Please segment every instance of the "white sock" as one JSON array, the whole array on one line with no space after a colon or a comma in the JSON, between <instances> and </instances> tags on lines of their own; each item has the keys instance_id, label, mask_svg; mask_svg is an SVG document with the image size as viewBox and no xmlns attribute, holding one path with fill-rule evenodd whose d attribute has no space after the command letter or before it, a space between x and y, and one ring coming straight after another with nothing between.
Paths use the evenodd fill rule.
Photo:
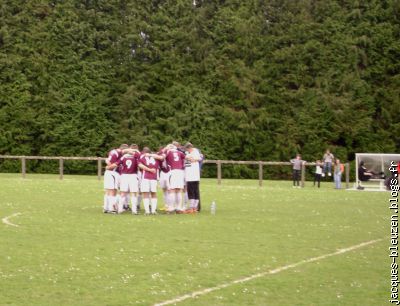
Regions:
<instances>
[{"instance_id":1,"label":"white sock","mask_svg":"<svg viewBox=\"0 0 400 306\"><path fill-rule=\"evenodd\" d=\"M145 213L148 214L150 213L150 199L148 198L144 198L143 201L144 206L145 210Z\"/></svg>"},{"instance_id":2,"label":"white sock","mask_svg":"<svg viewBox=\"0 0 400 306\"><path fill-rule=\"evenodd\" d=\"M104 195L103 204L103 209L104 211L108 210L108 196L106 195Z\"/></svg>"},{"instance_id":3,"label":"white sock","mask_svg":"<svg viewBox=\"0 0 400 306\"><path fill-rule=\"evenodd\" d=\"M129 206L130 198L131 197L130 194L128 194L125 196L125 200L123 204L125 205L122 207L126 207L127 208Z\"/></svg>"},{"instance_id":4,"label":"white sock","mask_svg":"<svg viewBox=\"0 0 400 306\"><path fill-rule=\"evenodd\" d=\"M194 207L193 208L197 210L198 209L198 205L199 201L198 199L196 200L194 200Z\"/></svg>"},{"instance_id":5,"label":"white sock","mask_svg":"<svg viewBox=\"0 0 400 306\"><path fill-rule=\"evenodd\" d=\"M169 205L168 204L168 199L169 201L168 197L168 193L167 192L163 192L163 197L164 203L166 208L168 209Z\"/></svg>"},{"instance_id":6,"label":"white sock","mask_svg":"<svg viewBox=\"0 0 400 306\"><path fill-rule=\"evenodd\" d=\"M130 200L131 200L132 209L132 213L137 213L137 197L134 195L132 195Z\"/></svg>"},{"instance_id":7,"label":"white sock","mask_svg":"<svg viewBox=\"0 0 400 306\"><path fill-rule=\"evenodd\" d=\"M190 204L190 203L187 192L186 190L183 194L182 207L183 211L184 210L191 205Z\"/></svg>"},{"instance_id":8,"label":"white sock","mask_svg":"<svg viewBox=\"0 0 400 306\"><path fill-rule=\"evenodd\" d=\"M112 196L107 196L107 203L106 210L108 211L112 210Z\"/></svg>"},{"instance_id":9,"label":"white sock","mask_svg":"<svg viewBox=\"0 0 400 306\"><path fill-rule=\"evenodd\" d=\"M123 209L125 201L125 196L121 196L120 195L119 200L117 203L117 211L118 213L122 213L123 211Z\"/></svg>"},{"instance_id":10,"label":"white sock","mask_svg":"<svg viewBox=\"0 0 400 306\"><path fill-rule=\"evenodd\" d=\"M175 204L176 200L175 202L175 193L173 192L169 192L171 193L167 193L169 194L167 195L169 199L168 203L169 207L169 210L172 211L176 209Z\"/></svg>"},{"instance_id":11,"label":"white sock","mask_svg":"<svg viewBox=\"0 0 400 306\"><path fill-rule=\"evenodd\" d=\"M111 211L115 210L115 207L114 207L116 203L116 196L108 196L108 208L107 210Z\"/></svg>"},{"instance_id":12,"label":"white sock","mask_svg":"<svg viewBox=\"0 0 400 306\"><path fill-rule=\"evenodd\" d=\"M157 209L157 198L151 198L151 209L152 213L155 213Z\"/></svg>"},{"instance_id":13,"label":"white sock","mask_svg":"<svg viewBox=\"0 0 400 306\"><path fill-rule=\"evenodd\" d=\"M140 209L140 207L142 200L142 195L140 192L137 198L137 205Z\"/></svg>"},{"instance_id":14,"label":"white sock","mask_svg":"<svg viewBox=\"0 0 400 306\"><path fill-rule=\"evenodd\" d=\"M183 210L183 207L182 194L183 193L179 192L177 193L176 194L176 201L177 209L179 210Z\"/></svg>"}]
</instances>

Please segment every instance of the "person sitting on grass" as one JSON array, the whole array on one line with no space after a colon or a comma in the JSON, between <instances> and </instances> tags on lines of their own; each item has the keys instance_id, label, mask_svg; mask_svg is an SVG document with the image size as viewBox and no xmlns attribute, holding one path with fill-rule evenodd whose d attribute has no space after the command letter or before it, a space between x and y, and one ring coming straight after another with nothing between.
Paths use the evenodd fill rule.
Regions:
<instances>
[{"instance_id":1,"label":"person sitting on grass","mask_svg":"<svg viewBox=\"0 0 400 306\"><path fill-rule=\"evenodd\" d=\"M189 141L185 146L186 150L185 163L185 179L187 186L188 196L190 204L190 208L185 213L198 213L198 205L200 197L199 182L200 184L200 167L199 162L201 158L199 150L195 148Z\"/></svg>"}]
</instances>

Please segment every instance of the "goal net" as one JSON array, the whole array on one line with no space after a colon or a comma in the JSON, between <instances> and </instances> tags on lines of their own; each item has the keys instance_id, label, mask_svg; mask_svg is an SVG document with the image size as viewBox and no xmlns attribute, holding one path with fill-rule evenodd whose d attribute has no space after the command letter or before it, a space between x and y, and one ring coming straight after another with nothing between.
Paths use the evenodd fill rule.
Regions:
<instances>
[{"instance_id":1,"label":"goal net","mask_svg":"<svg viewBox=\"0 0 400 306\"><path fill-rule=\"evenodd\" d=\"M400 154L390 154L368 153L356 153L356 157L355 159L356 165L355 169L356 173L356 183L355 187L361 189L366 188L370 189L371 188L381 190L386 190L385 181L389 176L390 178L392 174L389 170L392 161L396 163L400 162ZM367 175L362 175L363 171L368 172ZM360 169L363 166L364 170Z\"/></svg>"}]
</instances>

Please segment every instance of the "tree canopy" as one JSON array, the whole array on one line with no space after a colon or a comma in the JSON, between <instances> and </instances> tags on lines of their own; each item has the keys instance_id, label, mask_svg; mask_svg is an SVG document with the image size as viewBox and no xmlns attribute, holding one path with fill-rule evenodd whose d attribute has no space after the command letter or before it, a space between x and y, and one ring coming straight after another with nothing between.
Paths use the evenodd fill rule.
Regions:
<instances>
[{"instance_id":1,"label":"tree canopy","mask_svg":"<svg viewBox=\"0 0 400 306\"><path fill-rule=\"evenodd\" d=\"M299 151L308 160L319 158L327 147L343 160L353 160L355 152L400 152L400 1L292 0L213 0L89 0L83 1L3 0L0 5L0 154L87 156L104 156L108 150L121 143L136 143L154 148L175 140L193 142L211 159L256 160L287 160Z\"/></svg>"}]
</instances>

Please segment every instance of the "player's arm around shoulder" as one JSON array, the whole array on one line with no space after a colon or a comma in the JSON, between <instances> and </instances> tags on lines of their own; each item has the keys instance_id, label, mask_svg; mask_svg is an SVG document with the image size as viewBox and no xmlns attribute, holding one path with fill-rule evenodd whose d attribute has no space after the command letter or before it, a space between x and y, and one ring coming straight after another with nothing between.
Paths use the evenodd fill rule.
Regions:
<instances>
[{"instance_id":1,"label":"player's arm around shoulder","mask_svg":"<svg viewBox=\"0 0 400 306\"><path fill-rule=\"evenodd\" d=\"M162 161L166 158L165 157L163 154L151 154L148 156L150 156L157 160Z\"/></svg>"},{"instance_id":2,"label":"player's arm around shoulder","mask_svg":"<svg viewBox=\"0 0 400 306\"><path fill-rule=\"evenodd\" d=\"M105 169L108 170L113 170L118 167L119 164L117 163L111 163L107 158L106 160L106 165Z\"/></svg>"},{"instance_id":3,"label":"player's arm around shoulder","mask_svg":"<svg viewBox=\"0 0 400 306\"><path fill-rule=\"evenodd\" d=\"M139 166L139 168L143 170L148 172L155 173L156 171L156 169L153 169L148 167L141 162L140 162L138 166Z\"/></svg>"}]
</instances>

